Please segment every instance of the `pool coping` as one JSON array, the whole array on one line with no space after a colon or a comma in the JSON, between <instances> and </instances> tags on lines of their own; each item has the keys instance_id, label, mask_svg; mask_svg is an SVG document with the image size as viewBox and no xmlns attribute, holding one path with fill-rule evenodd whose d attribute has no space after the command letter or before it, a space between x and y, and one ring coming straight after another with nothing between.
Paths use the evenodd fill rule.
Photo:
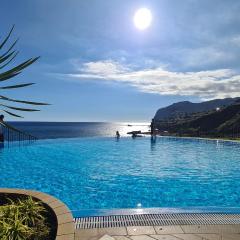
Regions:
<instances>
[{"instance_id":1,"label":"pool coping","mask_svg":"<svg viewBox=\"0 0 240 240\"><path fill-rule=\"evenodd\" d=\"M75 233L74 224L74 220L71 212L67 206L61 201L54 197L48 194L42 192L30 190L21 189L1 188L0 189L0 193L9 193L25 195L33 197L41 201L45 204L49 206L54 212L56 216L58 225L57 228L56 240L74 240Z\"/></svg>"},{"instance_id":2,"label":"pool coping","mask_svg":"<svg viewBox=\"0 0 240 240\"><path fill-rule=\"evenodd\" d=\"M189 207L169 208L166 207L162 208L137 208L115 209L91 209L75 210L71 210L73 215L75 218L80 217L89 217L108 216L127 215L132 215L153 214L166 214L187 213L205 213L226 214L240 214L240 207Z\"/></svg>"}]
</instances>

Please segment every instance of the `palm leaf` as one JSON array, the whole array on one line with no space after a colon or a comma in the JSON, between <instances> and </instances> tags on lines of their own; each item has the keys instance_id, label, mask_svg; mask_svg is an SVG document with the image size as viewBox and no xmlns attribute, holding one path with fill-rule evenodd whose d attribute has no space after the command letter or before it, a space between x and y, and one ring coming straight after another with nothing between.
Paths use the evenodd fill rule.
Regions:
<instances>
[{"instance_id":1,"label":"palm leaf","mask_svg":"<svg viewBox=\"0 0 240 240\"><path fill-rule=\"evenodd\" d=\"M22 72L16 72L18 73L13 73L6 75L2 77L1 78L1 73L0 76L0 81L5 81L6 80L14 77L21 73Z\"/></svg>"},{"instance_id":2,"label":"palm leaf","mask_svg":"<svg viewBox=\"0 0 240 240\"><path fill-rule=\"evenodd\" d=\"M2 63L8 59L8 58L12 58L10 57L12 56L17 52L14 51L1 58L0 59L0 63Z\"/></svg>"},{"instance_id":3,"label":"palm leaf","mask_svg":"<svg viewBox=\"0 0 240 240\"><path fill-rule=\"evenodd\" d=\"M0 99L8 101L21 103L33 105L49 105L51 104L36 102L28 101L20 100L12 99L7 97L1 96L0 95Z\"/></svg>"},{"instance_id":4,"label":"palm leaf","mask_svg":"<svg viewBox=\"0 0 240 240\"><path fill-rule=\"evenodd\" d=\"M0 110L12 116L20 118L24 118L22 116L15 114L6 110Z\"/></svg>"},{"instance_id":5,"label":"palm leaf","mask_svg":"<svg viewBox=\"0 0 240 240\"><path fill-rule=\"evenodd\" d=\"M0 87L0 89L7 89L20 88L32 85L36 84L34 83L27 83L25 84L11 85L10 86Z\"/></svg>"},{"instance_id":6,"label":"palm leaf","mask_svg":"<svg viewBox=\"0 0 240 240\"><path fill-rule=\"evenodd\" d=\"M9 33L2 43L0 45L0 49L2 49L2 48L6 43L10 37L12 33L15 26L13 25Z\"/></svg>"},{"instance_id":7,"label":"palm leaf","mask_svg":"<svg viewBox=\"0 0 240 240\"><path fill-rule=\"evenodd\" d=\"M4 68L6 66L17 56L19 52L17 52L8 60L10 61L8 61L4 64L1 66L0 65L0 69Z\"/></svg>"},{"instance_id":8,"label":"palm leaf","mask_svg":"<svg viewBox=\"0 0 240 240\"><path fill-rule=\"evenodd\" d=\"M14 42L5 53L1 56L0 57L1 58L5 56L13 49L17 42L18 42L19 38L14 41Z\"/></svg>"},{"instance_id":9,"label":"palm leaf","mask_svg":"<svg viewBox=\"0 0 240 240\"><path fill-rule=\"evenodd\" d=\"M11 79L16 76L20 74L23 70L35 62L40 58L38 57L34 57L36 58L30 58L23 62L8 70L1 73L0 74L0 82L2 82ZM18 54L18 51L15 51L14 48L18 42L17 38L11 45L4 50L4 53L0 54L0 70L7 66L15 59ZM7 105L0 103L0 107L4 108L0 110L12 116L21 118L23 117L19 115L14 112L15 111L21 111L29 112L40 111L37 109L27 108L8 105ZM50 105L46 103L35 102L31 101L19 100L10 98L0 95L0 100L5 101L33 105ZM0 87L0 90L5 90L21 88L33 85L35 83L23 83L21 84L16 84L8 85ZM0 43L0 50L4 48L10 38L12 33L14 29L14 25L13 25L6 37ZM9 108L7 109L15 110L13 111L9 111L4 109L5 108Z\"/></svg>"},{"instance_id":10,"label":"palm leaf","mask_svg":"<svg viewBox=\"0 0 240 240\"><path fill-rule=\"evenodd\" d=\"M20 73L21 73L20 71L32 64L40 58L41 57L37 57L35 58L31 58L24 62L13 68L12 69L0 74L0 81L4 81L15 76Z\"/></svg>"},{"instance_id":11,"label":"palm leaf","mask_svg":"<svg viewBox=\"0 0 240 240\"><path fill-rule=\"evenodd\" d=\"M32 112L37 111L41 111L36 109L31 109L23 108L15 107L3 104L0 104L0 106L1 106L14 110L21 111Z\"/></svg>"}]
</instances>

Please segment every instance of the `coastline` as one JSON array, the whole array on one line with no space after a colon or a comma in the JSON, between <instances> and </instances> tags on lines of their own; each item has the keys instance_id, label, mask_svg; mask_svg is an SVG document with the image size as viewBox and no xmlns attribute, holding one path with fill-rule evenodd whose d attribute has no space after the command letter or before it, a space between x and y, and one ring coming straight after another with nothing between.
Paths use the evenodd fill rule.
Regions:
<instances>
[{"instance_id":1,"label":"coastline","mask_svg":"<svg viewBox=\"0 0 240 240\"><path fill-rule=\"evenodd\" d=\"M159 137L177 138L188 139L195 139L204 140L219 141L234 142L240 143L240 139L236 140L237 139L220 138L203 137L196 137L180 136L164 135L156 135Z\"/></svg>"}]
</instances>

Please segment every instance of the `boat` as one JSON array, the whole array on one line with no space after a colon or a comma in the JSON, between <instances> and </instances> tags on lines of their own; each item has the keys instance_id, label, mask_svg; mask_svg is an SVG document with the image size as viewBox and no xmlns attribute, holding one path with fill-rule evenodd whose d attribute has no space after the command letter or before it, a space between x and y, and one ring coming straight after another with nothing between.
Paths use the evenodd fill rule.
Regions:
<instances>
[{"instance_id":1,"label":"boat","mask_svg":"<svg viewBox=\"0 0 240 240\"><path fill-rule=\"evenodd\" d=\"M141 137L143 137L142 133L143 134L141 131L132 131L127 133L127 134L132 135L132 138Z\"/></svg>"}]
</instances>

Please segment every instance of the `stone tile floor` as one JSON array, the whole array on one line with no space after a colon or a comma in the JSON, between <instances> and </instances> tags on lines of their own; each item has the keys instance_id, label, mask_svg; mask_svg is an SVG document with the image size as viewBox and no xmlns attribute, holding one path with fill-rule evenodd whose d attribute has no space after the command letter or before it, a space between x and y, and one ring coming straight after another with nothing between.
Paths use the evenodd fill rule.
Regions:
<instances>
[{"instance_id":1,"label":"stone tile floor","mask_svg":"<svg viewBox=\"0 0 240 240\"><path fill-rule=\"evenodd\" d=\"M240 225L182 225L180 226L144 226L130 227L108 228L82 229L75 230L75 239L78 240L136 240L240 240Z\"/></svg>"}]
</instances>

